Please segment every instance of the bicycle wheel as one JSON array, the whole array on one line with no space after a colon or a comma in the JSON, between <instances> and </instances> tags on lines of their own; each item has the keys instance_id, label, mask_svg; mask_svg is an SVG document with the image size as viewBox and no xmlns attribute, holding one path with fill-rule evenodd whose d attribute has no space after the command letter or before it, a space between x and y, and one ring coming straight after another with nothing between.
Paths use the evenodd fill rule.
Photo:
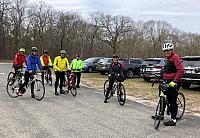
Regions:
<instances>
[{"instance_id":1,"label":"bicycle wheel","mask_svg":"<svg viewBox=\"0 0 200 138\"><path fill-rule=\"evenodd\" d=\"M71 88L70 90L72 95L75 97L77 94L77 89L75 85L75 83Z\"/></svg>"},{"instance_id":2,"label":"bicycle wheel","mask_svg":"<svg viewBox=\"0 0 200 138\"><path fill-rule=\"evenodd\" d=\"M34 89L35 99L39 101L43 99L45 94L45 89L44 85L41 80L36 80L36 83L34 85Z\"/></svg>"},{"instance_id":3,"label":"bicycle wheel","mask_svg":"<svg viewBox=\"0 0 200 138\"><path fill-rule=\"evenodd\" d=\"M14 74L16 74L14 72L10 72L8 75L7 79L7 83L10 79L14 78Z\"/></svg>"},{"instance_id":4,"label":"bicycle wheel","mask_svg":"<svg viewBox=\"0 0 200 138\"><path fill-rule=\"evenodd\" d=\"M104 84L104 96L106 96L107 89L109 86L109 80L106 80ZM107 98L108 99L110 99L112 95L111 92L111 90Z\"/></svg>"},{"instance_id":5,"label":"bicycle wheel","mask_svg":"<svg viewBox=\"0 0 200 138\"><path fill-rule=\"evenodd\" d=\"M157 106L155 114L154 124L154 128L157 129L158 129L158 128L160 124L162 114L164 109L163 110L164 102L164 97L160 97L160 99Z\"/></svg>"},{"instance_id":6,"label":"bicycle wheel","mask_svg":"<svg viewBox=\"0 0 200 138\"><path fill-rule=\"evenodd\" d=\"M178 93L177 100L178 110L177 115L176 119L177 117L177 120L181 119L185 111L185 103L186 105L185 101L185 97L183 93Z\"/></svg>"},{"instance_id":7,"label":"bicycle wheel","mask_svg":"<svg viewBox=\"0 0 200 138\"><path fill-rule=\"evenodd\" d=\"M117 96L119 104L122 106L125 104L126 96L124 85L120 83L117 90Z\"/></svg>"},{"instance_id":8,"label":"bicycle wheel","mask_svg":"<svg viewBox=\"0 0 200 138\"><path fill-rule=\"evenodd\" d=\"M18 97L17 93L19 89L19 85L17 80L16 82L16 79L12 78L8 80L6 88L8 94L11 98L15 98Z\"/></svg>"}]
</instances>

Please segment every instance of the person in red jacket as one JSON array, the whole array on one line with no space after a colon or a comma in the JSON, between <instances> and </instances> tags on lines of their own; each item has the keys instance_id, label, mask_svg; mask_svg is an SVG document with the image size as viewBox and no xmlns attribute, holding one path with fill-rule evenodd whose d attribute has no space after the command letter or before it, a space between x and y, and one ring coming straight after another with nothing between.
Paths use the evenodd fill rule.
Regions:
<instances>
[{"instance_id":1,"label":"person in red jacket","mask_svg":"<svg viewBox=\"0 0 200 138\"><path fill-rule=\"evenodd\" d=\"M13 67L15 71L15 75L16 74L18 70L23 68L23 63L27 62L26 61L26 56L24 55L25 51L25 49L24 48L20 48L18 53L16 55L15 53L14 60Z\"/></svg>"},{"instance_id":2,"label":"person in red jacket","mask_svg":"<svg viewBox=\"0 0 200 138\"><path fill-rule=\"evenodd\" d=\"M169 126L175 126L176 124L176 117L178 109L177 101L178 91L180 87L180 82L182 77L184 73L184 68L182 63L182 59L177 55L173 52L174 48L173 44L171 43L165 43L162 48L163 51L166 58L165 64L163 69L162 74L163 80L166 80L169 86L169 89L167 93L166 94L168 101L170 105L171 120L164 122L164 125ZM161 118L163 121L164 117L164 112L161 114L163 115ZM153 119L157 118L156 116L152 116ZM164 105L164 110L166 106L167 105Z\"/></svg>"}]
</instances>

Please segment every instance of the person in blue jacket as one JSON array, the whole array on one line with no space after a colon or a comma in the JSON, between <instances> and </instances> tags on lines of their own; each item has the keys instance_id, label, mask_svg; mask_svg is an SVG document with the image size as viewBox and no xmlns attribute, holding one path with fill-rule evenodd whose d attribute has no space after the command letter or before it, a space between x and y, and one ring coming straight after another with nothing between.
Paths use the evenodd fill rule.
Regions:
<instances>
[{"instance_id":1,"label":"person in blue jacket","mask_svg":"<svg viewBox=\"0 0 200 138\"><path fill-rule=\"evenodd\" d=\"M25 82L21 85L19 89L18 96L22 96L23 93L25 93L26 89L23 87L27 85L32 74L36 73L36 69L37 69L36 65L38 66L41 71L42 71L42 65L41 65L39 56L37 54L37 49L36 47L32 47L31 50L31 54L27 57L26 62L27 62L27 66L25 70L25 74L24 76ZM35 98L34 91L34 83L32 83L31 86L31 97L34 98Z\"/></svg>"}]
</instances>

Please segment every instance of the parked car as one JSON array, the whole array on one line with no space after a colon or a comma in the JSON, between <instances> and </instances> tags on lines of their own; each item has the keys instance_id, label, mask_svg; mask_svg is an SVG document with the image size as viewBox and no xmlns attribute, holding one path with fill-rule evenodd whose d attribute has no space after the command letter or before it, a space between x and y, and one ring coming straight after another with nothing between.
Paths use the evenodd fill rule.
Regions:
<instances>
[{"instance_id":1,"label":"parked car","mask_svg":"<svg viewBox=\"0 0 200 138\"><path fill-rule=\"evenodd\" d=\"M140 70L141 78L142 76L145 81L149 81L154 78L155 78L155 74L156 76L160 76L161 70L164 66L165 60L165 58L149 58L145 59Z\"/></svg>"},{"instance_id":2,"label":"parked car","mask_svg":"<svg viewBox=\"0 0 200 138\"><path fill-rule=\"evenodd\" d=\"M135 76L135 75L139 75L141 65L142 61L142 59L136 58L135 59L133 58L131 59L119 59L119 64L120 62L123 66L124 74L125 74L127 78L131 78ZM97 64L97 71L101 73L101 74L105 74L109 72L109 68L111 63L112 63L112 58L106 58L99 60L99 62Z\"/></svg>"},{"instance_id":3,"label":"parked car","mask_svg":"<svg viewBox=\"0 0 200 138\"><path fill-rule=\"evenodd\" d=\"M182 88L187 89L192 85L190 84L196 84L200 85L200 56L184 56L186 57L182 57L183 61L184 69L184 74L182 78Z\"/></svg>"},{"instance_id":4,"label":"parked car","mask_svg":"<svg viewBox=\"0 0 200 138\"><path fill-rule=\"evenodd\" d=\"M96 64L99 60L103 58L104 57L91 57L93 58L89 58L83 61L83 72L95 72L96 70Z\"/></svg>"},{"instance_id":5,"label":"parked car","mask_svg":"<svg viewBox=\"0 0 200 138\"><path fill-rule=\"evenodd\" d=\"M108 73L110 65L112 62L112 58L104 58L100 59L96 64L96 67L97 71L101 73L101 74L105 74Z\"/></svg>"}]
</instances>

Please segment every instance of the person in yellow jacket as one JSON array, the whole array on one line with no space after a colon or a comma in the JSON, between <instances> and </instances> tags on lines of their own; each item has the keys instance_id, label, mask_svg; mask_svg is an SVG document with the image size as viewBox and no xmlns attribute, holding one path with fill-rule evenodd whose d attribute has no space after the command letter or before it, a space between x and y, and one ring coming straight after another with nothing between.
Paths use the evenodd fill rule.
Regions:
<instances>
[{"instance_id":1,"label":"person in yellow jacket","mask_svg":"<svg viewBox=\"0 0 200 138\"><path fill-rule=\"evenodd\" d=\"M73 59L71 64L70 65L71 70L75 75L76 73L77 78L76 76L77 80L77 84L76 87L79 88L81 87L79 86L80 82L81 74L83 66L83 61L81 59L79 54L77 54L76 57L76 59Z\"/></svg>"},{"instance_id":2,"label":"person in yellow jacket","mask_svg":"<svg viewBox=\"0 0 200 138\"><path fill-rule=\"evenodd\" d=\"M40 60L43 70L47 70L48 71L50 76L49 77L51 80L51 72L50 68L52 68L52 62L50 56L48 54L48 50L44 50L43 54L40 58ZM43 83L44 81L44 73L43 71L42 78Z\"/></svg>"},{"instance_id":3,"label":"person in yellow jacket","mask_svg":"<svg viewBox=\"0 0 200 138\"><path fill-rule=\"evenodd\" d=\"M67 58L66 57L66 52L65 50L61 50L60 52L60 56L58 56L54 59L54 63L53 65L56 77L55 88L55 95L59 95L59 92L58 94L57 89L59 81L60 79L60 94L66 94L63 91L62 86L63 88L63 83L66 70L69 69L69 63Z\"/></svg>"}]
</instances>

